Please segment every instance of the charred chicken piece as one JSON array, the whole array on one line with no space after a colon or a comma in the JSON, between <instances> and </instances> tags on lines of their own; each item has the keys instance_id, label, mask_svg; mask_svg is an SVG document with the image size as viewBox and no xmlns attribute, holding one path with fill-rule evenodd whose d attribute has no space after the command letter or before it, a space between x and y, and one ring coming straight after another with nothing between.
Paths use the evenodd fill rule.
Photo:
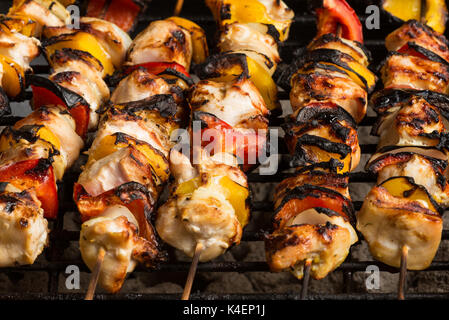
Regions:
<instances>
[{"instance_id":1,"label":"charred chicken piece","mask_svg":"<svg viewBox=\"0 0 449 320\"><path fill-rule=\"evenodd\" d=\"M240 242L242 234L242 228L249 222L249 209L247 205L247 200L249 193L246 177L235 164L231 165L223 163L223 159L215 155L210 158L202 149L197 152L202 158L198 165L193 166L187 157L173 149L170 156L170 163L175 182L172 188L174 194L164 205L159 208L156 219L156 229L163 240L172 246L192 257L198 242L204 246L200 256L200 261L209 261L224 253L229 247Z\"/></svg>"},{"instance_id":2,"label":"charred chicken piece","mask_svg":"<svg viewBox=\"0 0 449 320\"><path fill-rule=\"evenodd\" d=\"M293 76L291 83L292 89L290 93L290 100L293 108L300 109L310 103L319 102L324 103L329 102L340 106L348 112L354 119L357 123L361 121L366 114L367 102L367 92L354 82L353 80L339 72L331 74L322 72L317 72L303 73L300 71Z\"/></svg>"},{"instance_id":3,"label":"charred chicken piece","mask_svg":"<svg viewBox=\"0 0 449 320\"><path fill-rule=\"evenodd\" d=\"M372 156L365 169L378 175L377 182L379 184L393 177L400 176L405 176L413 178L416 183L425 187L438 203L447 207L449 200L449 188L445 172L448 164L448 157L447 152L439 150L435 148L427 148L410 146L404 147L387 147L382 149L377 153Z\"/></svg>"},{"instance_id":4,"label":"charred chicken piece","mask_svg":"<svg viewBox=\"0 0 449 320\"><path fill-rule=\"evenodd\" d=\"M403 246L408 247L407 268L411 270L421 270L427 268L431 263L440 243L443 222L440 213L441 209L424 187L416 184L412 177L394 177L385 181L371 190L357 215L357 228L368 242L371 254L377 259L393 267L400 267L401 255Z\"/></svg>"},{"instance_id":5,"label":"charred chicken piece","mask_svg":"<svg viewBox=\"0 0 449 320\"><path fill-rule=\"evenodd\" d=\"M192 38L190 33L176 24L175 22L167 20L159 20L153 22L135 38L130 47L128 52L126 65L136 65L148 62L176 62L188 70L192 59Z\"/></svg>"},{"instance_id":6,"label":"charred chicken piece","mask_svg":"<svg viewBox=\"0 0 449 320\"><path fill-rule=\"evenodd\" d=\"M449 44L446 38L440 34L436 32L426 25L415 20L410 20L405 23L399 28L388 35L385 41L386 48L390 51L397 51L404 47L409 42L413 42L426 49L436 54L445 60L449 62L449 50L448 48Z\"/></svg>"},{"instance_id":7,"label":"charred chicken piece","mask_svg":"<svg viewBox=\"0 0 449 320\"><path fill-rule=\"evenodd\" d=\"M388 111L378 118L377 122L373 127L372 133L381 136L378 145L378 149L388 146L436 146L440 145L441 138L446 131L444 118L441 115L439 108L429 103L425 98L418 96L411 96L409 99L396 104L392 107L388 109Z\"/></svg>"},{"instance_id":8,"label":"charred chicken piece","mask_svg":"<svg viewBox=\"0 0 449 320\"><path fill-rule=\"evenodd\" d=\"M40 201L37 199L33 189L21 191L8 183L0 182L0 220L2 227L2 231L0 234L0 267L6 267L20 265L32 264L47 244L49 230L47 226L47 220L44 218L43 211L40 207Z\"/></svg>"},{"instance_id":9,"label":"charred chicken piece","mask_svg":"<svg viewBox=\"0 0 449 320\"><path fill-rule=\"evenodd\" d=\"M356 233L350 222L354 220L352 205L348 197L348 175L342 175L311 167L305 167L292 177L285 180L276 188L275 214L273 220L273 226L274 232L266 236L265 240L267 261L273 271L289 270L300 280L303 276L304 266L307 260L311 261L311 276L316 279L320 279L339 266L347 256L350 246L358 240Z\"/></svg>"},{"instance_id":10,"label":"charred chicken piece","mask_svg":"<svg viewBox=\"0 0 449 320\"><path fill-rule=\"evenodd\" d=\"M292 120L288 122L284 125L285 136L290 152L293 155L292 166L303 166L317 163L328 162L332 159L336 160L340 162L340 167L339 172L348 172L354 170L359 163L361 151L358 143L358 139L355 122L349 114L340 107L331 103L311 103L300 109L291 116Z\"/></svg>"},{"instance_id":11,"label":"charred chicken piece","mask_svg":"<svg viewBox=\"0 0 449 320\"><path fill-rule=\"evenodd\" d=\"M441 93L447 93L449 88L449 65L436 61L434 61L411 55L394 52L391 52L382 66L381 71L382 80L385 88L408 88L418 90L429 90Z\"/></svg>"}]
</instances>

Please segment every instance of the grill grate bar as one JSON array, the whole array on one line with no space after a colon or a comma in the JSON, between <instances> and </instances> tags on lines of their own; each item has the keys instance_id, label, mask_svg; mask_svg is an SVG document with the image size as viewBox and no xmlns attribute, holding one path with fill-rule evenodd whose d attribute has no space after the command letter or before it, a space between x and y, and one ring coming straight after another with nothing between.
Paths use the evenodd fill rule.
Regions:
<instances>
[{"instance_id":1,"label":"grill grate bar","mask_svg":"<svg viewBox=\"0 0 449 320\"><path fill-rule=\"evenodd\" d=\"M203 272L269 272L269 267L265 261L250 261L228 262L213 261L198 264L198 271ZM81 272L90 272L82 260L53 260L50 265L36 263L32 265L16 267L2 268L2 272L15 272L19 271L34 272L38 272L47 271L55 274L64 271L68 265L75 265L79 266ZM384 264L377 261L356 261L348 262L342 262L339 268L340 271L357 272L364 272L368 266L377 266L382 271L393 273L399 273L398 269ZM187 272L190 267L190 262L171 262L162 264L155 270L151 270L138 266L134 272L157 272L161 271L168 272ZM434 261L428 268L419 272L443 271L449 269L449 262L445 261Z\"/></svg>"},{"instance_id":2,"label":"grill grate bar","mask_svg":"<svg viewBox=\"0 0 449 320\"><path fill-rule=\"evenodd\" d=\"M210 294L192 293L189 300L241 300L239 301L256 300L260 301L267 300L299 300L301 295L294 293L278 294L274 293L246 294ZM393 300L397 298L397 294L387 293L360 293L338 294L320 294L308 293L308 300ZM60 300L80 300L84 299L84 294L78 293L63 294L27 293L15 293L13 294L4 294L0 295L0 300L45 300L49 301ZM127 294L96 294L94 297L95 300L154 300L175 300L179 299L181 293L177 294L152 294L131 293ZM437 300L448 299L447 294L443 293L410 293L405 295L407 300Z\"/></svg>"}]
</instances>

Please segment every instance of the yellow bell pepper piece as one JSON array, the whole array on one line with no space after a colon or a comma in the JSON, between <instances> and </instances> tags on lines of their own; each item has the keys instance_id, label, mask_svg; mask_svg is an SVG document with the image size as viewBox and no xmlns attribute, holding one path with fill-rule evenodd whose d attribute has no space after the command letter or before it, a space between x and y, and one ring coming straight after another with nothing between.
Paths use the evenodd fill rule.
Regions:
<instances>
[{"instance_id":1,"label":"yellow bell pepper piece","mask_svg":"<svg viewBox=\"0 0 449 320\"><path fill-rule=\"evenodd\" d=\"M6 32L10 31L11 32L17 32L22 34L28 37L38 36L39 30L37 22L31 19L26 16L19 14L15 14L13 15L7 15L9 16L2 15L0 18L0 24L2 31Z\"/></svg>"},{"instance_id":2,"label":"yellow bell pepper piece","mask_svg":"<svg viewBox=\"0 0 449 320\"><path fill-rule=\"evenodd\" d=\"M248 224L250 216L250 211L247 202L249 195L249 190L235 182L231 179L225 176L215 176L207 180L207 186L213 188L223 194L235 210L236 216L243 229ZM197 177L182 183L176 188L175 193L177 195L188 195L193 193L197 189L203 185L200 177Z\"/></svg>"},{"instance_id":3,"label":"yellow bell pepper piece","mask_svg":"<svg viewBox=\"0 0 449 320\"><path fill-rule=\"evenodd\" d=\"M35 136L53 145L53 147L58 151L61 147L60 140L49 129L44 126L38 127L40 126L35 126L37 127L33 127L32 132ZM11 135L5 136L7 135L1 135L0 138L0 152L4 151L10 148L15 145L18 141L15 141Z\"/></svg>"},{"instance_id":4,"label":"yellow bell pepper piece","mask_svg":"<svg viewBox=\"0 0 449 320\"><path fill-rule=\"evenodd\" d=\"M100 61L104 68L105 74L112 75L114 71L114 67L110 56L100 43L94 36L90 34L85 32L80 31L75 33L71 34L62 35L58 41L50 44L45 47L45 50L49 61L51 61L50 57L56 50L60 50L64 48L69 48L77 50L84 51L89 53L93 56Z\"/></svg>"},{"instance_id":5,"label":"yellow bell pepper piece","mask_svg":"<svg viewBox=\"0 0 449 320\"><path fill-rule=\"evenodd\" d=\"M406 198L410 200L417 201L425 205L429 209L436 212L437 210L430 199L428 195L421 186L421 188L417 185L413 185L407 178L403 177L396 177L398 178L393 178L386 181L381 184L390 194L396 197L402 198Z\"/></svg>"},{"instance_id":6,"label":"yellow bell pepper piece","mask_svg":"<svg viewBox=\"0 0 449 320\"><path fill-rule=\"evenodd\" d=\"M279 104L277 97L277 86L273 79L265 68L251 58L247 57L247 61L250 79L258 89L264 100L268 109L273 110L277 108Z\"/></svg>"},{"instance_id":7,"label":"yellow bell pepper piece","mask_svg":"<svg viewBox=\"0 0 449 320\"><path fill-rule=\"evenodd\" d=\"M382 6L384 10L385 10L393 16L402 20L407 21L411 19L420 20L421 10L421 0L410 0L406 1L402 0L384 0Z\"/></svg>"},{"instance_id":8,"label":"yellow bell pepper piece","mask_svg":"<svg viewBox=\"0 0 449 320\"><path fill-rule=\"evenodd\" d=\"M34 136L38 138L36 141L32 142L23 139L15 140L11 134L4 134L0 135L0 152L3 152L12 148L16 150L22 150L31 146L38 146L45 149L49 150L53 149L59 151L61 147L60 141L57 136L53 134L51 130L44 126L37 126L32 128L31 132ZM53 155L53 161L52 166L53 166L55 175L57 180L61 180L64 174L66 168L66 164L63 159L61 155Z\"/></svg>"},{"instance_id":9,"label":"yellow bell pepper piece","mask_svg":"<svg viewBox=\"0 0 449 320\"><path fill-rule=\"evenodd\" d=\"M68 12L63 4L61 4L61 1L49 0L31 0L36 4L48 10L62 21L62 22L67 23L71 20L70 13ZM9 9L9 14L31 12L26 8L30 0L13 0L13 6ZM33 17L29 16L34 20Z\"/></svg>"},{"instance_id":10,"label":"yellow bell pepper piece","mask_svg":"<svg viewBox=\"0 0 449 320\"><path fill-rule=\"evenodd\" d=\"M66 7L70 5L75 3L77 1L75 0L58 0L62 5Z\"/></svg>"},{"instance_id":11,"label":"yellow bell pepper piece","mask_svg":"<svg viewBox=\"0 0 449 320\"><path fill-rule=\"evenodd\" d=\"M223 0L219 1L215 0L205 0L208 7L213 11L215 19L219 21L219 23L223 28L226 24L230 24L235 22L244 23L253 23L270 24L274 26L279 33L279 40L282 41L286 40L288 36L291 22L290 20L284 20L282 21L273 19L270 17L264 4L257 0ZM224 19L222 19L222 8L226 8L229 10L225 15Z\"/></svg>"},{"instance_id":12,"label":"yellow bell pepper piece","mask_svg":"<svg viewBox=\"0 0 449 320\"><path fill-rule=\"evenodd\" d=\"M180 196L192 194L193 192L201 186L201 181L200 177L196 177L196 178L191 179L182 183L176 188L175 193L175 194Z\"/></svg>"},{"instance_id":13,"label":"yellow bell pepper piece","mask_svg":"<svg viewBox=\"0 0 449 320\"><path fill-rule=\"evenodd\" d=\"M365 79L366 83L366 84L362 85L367 88L368 92L375 88L374 87L377 79L374 73L364 66L356 61L351 61L346 63L348 64L348 65L352 70Z\"/></svg>"},{"instance_id":14,"label":"yellow bell pepper piece","mask_svg":"<svg viewBox=\"0 0 449 320\"><path fill-rule=\"evenodd\" d=\"M60 150L61 146L61 144L59 138L51 131L47 128L48 127L43 126L38 129L37 130L36 135L43 140L44 140L52 144L55 148L55 149Z\"/></svg>"},{"instance_id":15,"label":"yellow bell pepper piece","mask_svg":"<svg viewBox=\"0 0 449 320\"><path fill-rule=\"evenodd\" d=\"M168 74L162 74L158 76L164 79L168 79L169 80L168 82L174 86L178 86L180 89L185 90L189 89L190 87L185 81L178 77L174 75Z\"/></svg>"},{"instance_id":16,"label":"yellow bell pepper piece","mask_svg":"<svg viewBox=\"0 0 449 320\"><path fill-rule=\"evenodd\" d=\"M2 87L5 91L8 96L12 98L17 97L21 93L24 86L25 76L23 68L18 64L6 56L0 55L0 62L2 65L3 72L2 83Z\"/></svg>"},{"instance_id":17,"label":"yellow bell pepper piece","mask_svg":"<svg viewBox=\"0 0 449 320\"><path fill-rule=\"evenodd\" d=\"M197 64L204 62L207 57L208 57L209 53L206 36L204 30L200 26L195 23L191 21L177 16L173 16L166 19L175 23L179 26L189 31L192 37L193 53L192 57L193 61Z\"/></svg>"},{"instance_id":18,"label":"yellow bell pepper piece","mask_svg":"<svg viewBox=\"0 0 449 320\"><path fill-rule=\"evenodd\" d=\"M445 31L447 17L448 13L445 1L443 0L425 0L425 12L423 17L422 22L427 25L433 29L437 32L443 34Z\"/></svg>"},{"instance_id":19,"label":"yellow bell pepper piece","mask_svg":"<svg viewBox=\"0 0 449 320\"><path fill-rule=\"evenodd\" d=\"M138 141L131 137L123 137L123 139L118 140L116 135L111 135L103 138L100 143L99 146L90 152L87 167L92 162L103 158L117 151L130 145L134 147L145 156L159 179L164 182L168 180L169 176L169 165L167 160L164 155L150 145L146 143Z\"/></svg>"},{"instance_id":20,"label":"yellow bell pepper piece","mask_svg":"<svg viewBox=\"0 0 449 320\"><path fill-rule=\"evenodd\" d=\"M220 178L219 182L222 191L227 200L230 202L234 209L238 220L242 227L243 228L248 224L250 216L249 207L247 203L247 200L249 196L249 190L246 188L238 184L228 177L225 176Z\"/></svg>"},{"instance_id":21,"label":"yellow bell pepper piece","mask_svg":"<svg viewBox=\"0 0 449 320\"><path fill-rule=\"evenodd\" d=\"M342 174L347 173L351 171L351 165L352 161L351 154L346 155L346 157L342 159L340 155L335 153L330 153L325 151L318 147L314 146L306 146L305 148L310 151L310 153L314 155L316 159L316 163L324 162L328 162L332 159L335 159L343 163L343 167L338 169L336 173Z\"/></svg>"}]
</instances>

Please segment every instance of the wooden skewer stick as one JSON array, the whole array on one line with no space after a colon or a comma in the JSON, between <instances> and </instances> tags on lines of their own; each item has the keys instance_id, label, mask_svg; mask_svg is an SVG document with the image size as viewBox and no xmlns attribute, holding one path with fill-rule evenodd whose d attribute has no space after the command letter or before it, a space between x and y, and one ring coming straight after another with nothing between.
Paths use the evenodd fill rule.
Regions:
<instances>
[{"instance_id":1,"label":"wooden skewer stick","mask_svg":"<svg viewBox=\"0 0 449 320\"><path fill-rule=\"evenodd\" d=\"M343 29L342 31L342 26L343 25L339 24L338 23L336 31L336 35L339 39L341 37Z\"/></svg>"},{"instance_id":2,"label":"wooden skewer stick","mask_svg":"<svg viewBox=\"0 0 449 320\"><path fill-rule=\"evenodd\" d=\"M404 300L404 293L406 284L407 264L408 248L405 244L402 248L401 260L400 269L400 274L398 292L398 300Z\"/></svg>"},{"instance_id":3,"label":"wooden skewer stick","mask_svg":"<svg viewBox=\"0 0 449 320\"><path fill-rule=\"evenodd\" d=\"M184 0L177 0L176 6L174 12L173 16L179 16L179 15L181 11L183 6Z\"/></svg>"},{"instance_id":4,"label":"wooden skewer stick","mask_svg":"<svg viewBox=\"0 0 449 320\"><path fill-rule=\"evenodd\" d=\"M181 300L189 300L192 287L193 283L196 273L196 271L200 256L203 250L203 246L201 243L197 243L192 261L186 282L182 296Z\"/></svg>"},{"instance_id":5,"label":"wooden skewer stick","mask_svg":"<svg viewBox=\"0 0 449 320\"><path fill-rule=\"evenodd\" d=\"M305 263L303 280L302 285L300 297L301 300L305 300L307 296L308 286L309 281L310 277L310 271L312 263L312 261L311 259L307 259Z\"/></svg>"},{"instance_id":6,"label":"wooden skewer stick","mask_svg":"<svg viewBox=\"0 0 449 320\"><path fill-rule=\"evenodd\" d=\"M87 293L86 292L85 300L93 300L93 297L95 292L99 277L102 264L104 260L105 253L106 253L104 249L100 248L95 267L94 268L90 281Z\"/></svg>"}]
</instances>

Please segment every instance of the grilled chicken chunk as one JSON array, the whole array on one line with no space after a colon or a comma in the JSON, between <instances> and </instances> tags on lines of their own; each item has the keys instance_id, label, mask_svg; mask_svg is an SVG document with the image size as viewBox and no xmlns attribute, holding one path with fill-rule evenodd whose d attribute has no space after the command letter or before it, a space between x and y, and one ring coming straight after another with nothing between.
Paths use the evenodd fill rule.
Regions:
<instances>
[{"instance_id":1,"label":"grilled chicken chunk","mask_svg":"<svg viewBox=\"0 0 449 320\"><path fill-rule=\"evenodd\" d=\"M291 10L293 9L288 8L284 1L274 0L257 0L264 5L267 10L269 16L273 19L281 21L285 20L289 20L293 19L295 13Z\"/></svg>"},{"instance_id":2,"label":"grilled chicken chunk","mask_svg":"<svg viewBox=\"0 0 449 320\"><path fill-rule=\"evenodd\" d=\"M390 53L381 69L382 80L385 88L409 88L419 90L429 90L441 93L449 93L449 66L440 62L434 61L420 57L398 53Z\"/></svg>"},{"instance_id":3,"label":"grilled chicken chunk","mask_svg":"<svg viewBox=\"0 0 449 320\"><path fill-rule=\"evenodd\" d=\"M0 54L9 58L15 62L19 65L25 70L30 70L30 62L37 57L40 53L39 47L40 45L40 41L33 37L28 37L16 32L7 32L0 29Z\"/></svg>"},{"instance_id":4,"label":"grilled chicken chunk","mask_svg":"<svg viewBox=\"0 0 449 320\"><path fill-rule=\"evenodd\" d=\"M120 290L125 279L126 274L133 271L138 262L142 262L142 254L147 256L146 261L150 258L154 258L158 256L157 245L155 242L139 237L138 232L139 225L133 215L125 206L117 205L108 207L100 216L89 220L82 225L80 237L80 248L83 260L91 271L94 269L101 248L105 251L104 262L101 269L99 279L99 284L109 292L114 293Z\"/></svg>"},{"instance_id":5,"label":"grilled chicken chunk","mask_svg":"<svg viewBox=\"0 0 449 320\"><path fill-rule=\"evenodd\" d=\"M400 267L402 251L404 246L408 249L407 268L411 270L421 270L427 268L431 263L440 243L443 223L442 218L438 211L438 206L424 188L415 184L412 178L404 177L394 177L371 189L357 215L357 228L368 242L371 254L377 259L394 267Z\"/></svg>"},{"instance_id":6,"label":"grilled chicken chunk","mask_svg":"<svg viewBox=\"0 0 449 320\"><path fill-rule=\"evenodd\" d=\"M295 277L299 279L303 278L305 264L308 259L312 262L310 274L314 279L321 279L340 265L345 259L351 246L350 235L347 229L338 226L326 221L323 217L324 224L295 224L276 231L268 236L266 240L266 249L267 261L272 271L277 272L286 270L290 270Z\"/></svg>"},{"instance_id":7,"label":"grilled chicken chunk","mask_svg":"<svg viewBox=\"0 0 449 320\"><path fill-rule=\"evenodd\" d=\"M49 129L58 139L60 143L60 147L59 151L66 159L67 167L71 167L79 155L80 150L83 148L84 144L83 140L75 133L75 123L72 117L62 109L56 106L50 106L48 107L42 107L34 111L28 116L15 124L14 128L17 129L27 125L42 125Z\"/></svg>"},{"instance_id":8,"label":"grilled chicken chunk","mask_svg":"<svg viewBox=\"0 0 449 320\"><path fill-rule=\"evenodd\" d=\"M146 69L140 68L135 70L123 79L119 83L111 96L111 100L114 104L127 103L125 102L138 101L147 98L153 95L162 94L171 94L172 86L167 83L164 79L150 73Z\"/></svg>"},{"instance_id":9,"label":"grilled chicken chunk","mask_svg":"<svg viewBox=\"0 0 449 320\"><path fill-rule=\"evenodd\" d=\"M388 146L437 146L440 142L441 136L446 130L443 117L441 116L440 109L430 103L422 97L416 96L412 96L411 98L390 108L387 113L379 117L377 124L373 128L373 133L378 134L380 138L378 145L378 149Z\"/></svg>"},{"instance_id":10,"label":"grilled chicken chunk","mask_svg":"<svg viewBox=\"0 0 449 320\"><path fill-rule=\"evenodd\" d=\"M233 23L226 26L220 36L218 47L221 52L228 52L229 51L243 53L252 58L267 69L272 76L277 66L280 61L277 44L275 40L268 32L268 27L264 25L256 23L250 23L246 24L240 23Z\"/></svg>"},{"instance_id":11,"label":"grilled chicken chunk","mask_svg":"<svg viewBox=\"0 0 449 320\"><path fill-rule=\"evenodd\" d=\"M151 119L151 111L147 112L149 113L148 117L141 117L135 114L129 113L113 108L115 110L109 110L99 127L95 140L92 145L91 149L96 149L103 138L118 132L124 133L136 138L149 144L168 158L168 153L172 145L170 139L171 133L175 126L174 124L169 121L167 122L161 117L154 113ZM153 119L159 121L159 124L148 120Z\"/></svg>"},{"instance_id":12,"label":"grilled chicken chunk","mask_svg":"<svg viewBox=\"0 0 449 320\"><path fill-rule=\"evenodd\" d=\"M116 68L119 68L125 60L126 54L132 42L132 41L129 35L112 22L92 17L80 17L80 28L78 29L70 28L65 26L61 27L46 27L43 32L44 36L48 38L65 34L75 33L80 30L91 34L98 40L109 55L111 57L112 63Z\"/></svg>"},{"instance_id":13,"label":"grilled chicken chunk","mask_svg":"<svg viewBox=\"0 0 449 320\"><path fill-rule=\"evenodd\" d=\"M47 226L47 221L43 215L43 211L40 207L40 202L36 197L34 191L30 190L19 192L8 184L5 189L5 184L1 182L3 191L0 194L0 223L1 227L0 238L0 267L4 267L21 265L32 264L47 244L49 230Z\"/></svg>"},{"instance_id":14,"label":"grilled chicken chunk","mask_svg":"<svg viewBox=\"0 0 449 320\"><path fill-rule=\"evenodd\" d=\"M49 61L54 73L67 72L71 71L75 72L79 72L90 79L92 81L99 82L99 79L104 82L103 78L106 74L105 73L104 68L100 61L93 56L89 52L68 48L63 48L60 50L56 50L50 57ZM101 83L97 83L98 88L103 86Z\"/></svg>"},{"instance_id":15,"label":"grilled chicken chunk","mask_svg":"<svg viewBox=\"0 0 449 320\"><path fill-rule=\"evenodd\" d=\"M366 169L378 175L377 183L379 184L393 177L402 176L412 177L416 183L425 187L437 202L445 206L449 205L449 186L445 174L448 162L448 157L446 153L434 148L424 148L408 146L407 147L387 148L382 152L374 154L366 165Z\"/></svg>"},{"instance_id":16,"label":"grilled chicken chunk","mask_svg":"<svg viewBox=\"0 0 449 320\"><path fill-rule=\"evenodd\" d=\"M318 49L330 49L337 50L344 53L349 55L361 64L365 66L369 66L370 54L368 50L360 43L342 38L337 36L333 34L326 34L312 41L307 47L308 50L311 51Z\"/></svg>"},{"instance_id":17,"label":"grilled chicken chunk","mask_svg":"<svg viewBox=\"0 0 449 320\"><path fill-rule=\"evenodd\" d=\"M250 80L245 79L228 82L217 82L204 80L199 82L194 88L190 97L190 104L193 111L198 111L210 113L231 126L236 128L259 129L266 129L268 124L265 118L269 112L266 107L263 99L254 85Z\"/></svg>"},{"instance_id":18,"label":"grilled chicken chunk","mask_svg":"<svg viewBox=\"0 0 449 320\"><path fill-rule=\"evenodd\" d=\"M347 111L354 119L358 123L362 120L366 113L367 103L367 92L354 82L353 80L339 72L333 73L324 73L320 72L305 74L298 72L293 77L291 81L292 89L290 93L290 100L293 108L299 109L308 104L314 102L329 102L337 104Z\"/></svg>"},{"instance_id":19,"label":"grilled chicken chunk","mask_svg":"<svg viewBox=\"0 0 449 320\"><path fill-rule=\"evenodd\" d=\"M129 49L126 65L136 65L151 62L176 62L189 70L192 57L192 41L190 33L173 22L168 20L159 20L153 22L134 39Z\"/></svg>"},{"instance_id":20,"label":"grilled chicken chunk","mask_svg":"<svg viewBox=\"0 0 449 320\"><path fill-rule=\"evenodd\" d=\"M285 138L291 155L293 155L292 166L302 166L317 163L327 162L333 159L341 162L340 172L348 172L354 170L357 166L360 160L361 151L359 146L356 125L351 116L343 109L335 104L327 103L311 103L298 110L293 112L288 121L283 127L286 134Z\"/></svg>"},{"instance_id":21,"label":"grilled chicken chunk","mask_svg":"<svg viewBox=\"0 0 449 320\"><path fill-rule=\"evenodd\" d=\"M306 261L311 263L311 275L316 279L320 279L339 266L345 259L349 251L350 246L359 240L352 225L353 219L353 210L348 191L348 175L334 173L330 164L326 166L320 164L299 169L293 176L284 180L276 187L275 196L275 212L273 220L273 226L274 232L266 236L265 241L267 261L271 270L277 272L289 269L297 278L302 279Z\"/></svg>"},{"instance_id":22,"label":"grilled chicken chunk","mask_svg":"<svg viewBox=\"0 0 449 320\"><path fill-rule=\"evenodd\" d=\"M137 150L133 146L121 149L112 154L92 163L84 169L79 178L78 183L82 185L89 195L95 196L99 195L107 191L115 188L125 183L133 181L141 184L151 189L155 188L151 170L147 163L147 159Z\"/></svg>"},{"instance_id":23,"label":"grilled chicken chunk","mask_svg":"<svg viewBox=\"0 0 449 320\"><path fill-rule=\"evenodd\" d=\"M425 25L415 20L410 20L388 35L385 41L385 45L389 51L397 51L409 42L413 42L436 54L445 60L449 62L449 50L448 48L449 44L446 38Z\"/></svg>"},{"instance_id":24,"label":"grilled chicken chunk","mask_svg":"<svg viewBox=\"0 0 449 320\"><path fill-rule=\"evenodd\" d=\"M21 0L17 1L14 1L13 5L10 9L8 14L13 14L26 16L33 20L38 22L42 26L64 26L70 23L71 19L69 12L65 8L62 4L57 1L47 0Z\"/></svg>"},{"instance_id":25,"label":"grilled chicken chunk","mask_svg":"<svg viewBox=\"0 0 449 320\"><path fill-rule=\"evenodd\" d=\"M109 100L109 90L105 82L101 78L97 78L97 81L93 80L89 77L77 71L65 71L50 75L49 79L62 86L82 96L89 105L90 112L89 115L89 123L88 128L91 130L95 129L98 125L99 116L97 110L105 103Z\"/></svg>"},{"instance_id":26,"label":"grilled chicken chunk","mask_svg":"<svg viewBox=\"0 0 449 320\"><path fill-rule=\"evenodd\" d=\"M238 168L221 163L211 158L206 159L207 155L200 151L197 153L202 155L201 161L195 162L203 165L194 167L186 157L173 149L170 157L170 161L175 180L174 190L175 196L170 198L164 205L159 208L156 219L156 229L163 240L172 246L182 251L189 256L193 256L197 243L201 244L203 248L200 257L200 261L209 261L224 253L231 245L239 243L242 235L242 226L240 222L243 218L240 213L236 211L237 207L230 200L231 194L226 195L222 187L223 177L228 178L240 188L247 188L246 177Z\"/></svg>"}]
</instances>

